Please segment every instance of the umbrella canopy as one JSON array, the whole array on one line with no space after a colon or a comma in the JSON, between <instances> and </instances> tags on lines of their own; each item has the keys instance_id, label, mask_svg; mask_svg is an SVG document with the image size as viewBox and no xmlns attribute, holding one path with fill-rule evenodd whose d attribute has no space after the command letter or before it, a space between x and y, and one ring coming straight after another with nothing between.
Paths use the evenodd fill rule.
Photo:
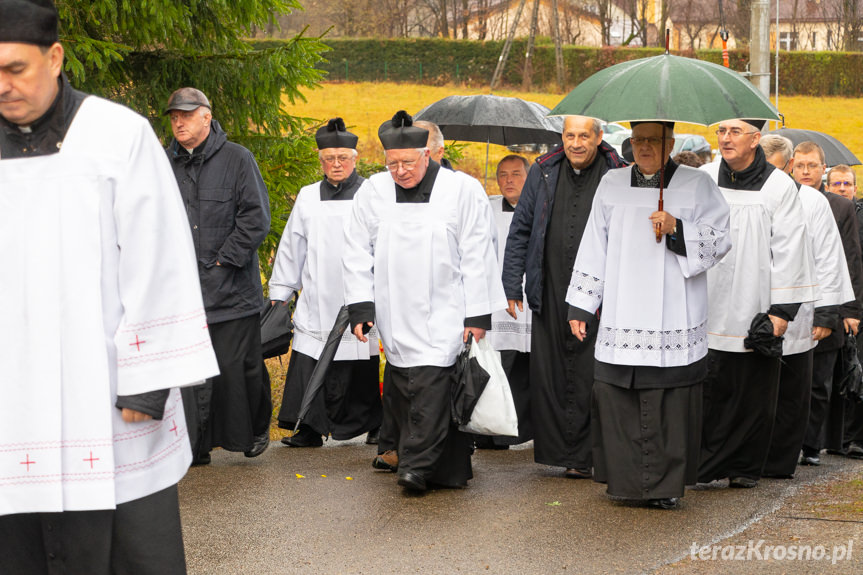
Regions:
<instances>
[{"instance_id":1,"label":"umbrella canopy","mask_svg":"<svg viewBox=\"0 0 863 575\"><path fill-rule=\"evenodd\" d=\"M585 80L574 89L551 111L551 115L582 115L609 121L648 121L653 120L683 122L707 126L725 120L739 118L780 120L776 107L747 80L737 72L713 63L667 54L624 62L597 72Z\"/></svg>"},{"instance_id":2,"label":"umbrella canopy","mask_svg":"<svg viewBox=\"0 0 863 575\"><path fill-rule=\"evenodd\" d=\"M855 165L860 165L861 163L855 155L842 143L830 135L816 131L797 129L781 128L768 133L787 137L795 146L804 141L811 141L819 145L823 150L825 154L825 160L828 167L832 167L840 164Z\"/></svg>"},{"instance_id":3,"label":"umbrella canopy","mask_svg":"<svg viewBox=\"0 0 863 575\"><path fill-rule=\"evenodd\" d=\"M549 109L540 104L518 98L489 95L475 95L465 96L455 95L444 98L425 107L414 116L414 120L430 121L438 125L447 140L479 142L503 145L534 144L557 144L561 143L562 119L547 117Z\"/></svg>"}]
</instances>

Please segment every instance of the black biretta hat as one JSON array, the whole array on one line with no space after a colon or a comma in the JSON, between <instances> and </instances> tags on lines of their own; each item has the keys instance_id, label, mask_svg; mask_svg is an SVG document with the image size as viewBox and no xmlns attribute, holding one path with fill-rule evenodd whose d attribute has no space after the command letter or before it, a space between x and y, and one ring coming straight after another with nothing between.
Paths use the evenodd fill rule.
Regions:
<instances>
[{"instance_id":1,"label":"black biretta hat","mask_svg":"<svg viewBox=\"0 0 863 575\"><path fill-rule=\"evenodd\" d=\"M758 119L740 119L743 121L751 125L760 131L766 123L766 120Z\"/></svg>"},{"instance_id":2,"label":"black biretta hat","mask_svg":"<svg viewBox=\"0 0 863 575\"><path fill-rule=\"evenodd\" d=\"M358 138L359 137L347 131L344 121L340 116L335 118L330 119L326 125L317 130L315 137L318 149L333 148L345 148L356 149Z\"/></svg>"},{"instance_id":3,"label":"black biretta hat","mask_svg":"<svg viewBox=\"0 0 863 575\"><path fill-rule=\"evenodd\" d=\"M640 124L661 124L670 129L674 131L675 122L668 121L650 120L645 121L631 121L630 124L631 129Z\"/></svg>"},{"instance_id":4,"label":"black biretta hat","mask_svg":"<svg viewBox=\"0 0 863 575\"><path fill-rule=\"evenodd\" d=\"M378 135L385 150L396 149L426 148L427 144L429 131L424 129L413 126L413 122L412 117L403 110L399 110L392 119L385 122L379 128Z\"/></svg>"},{"instance_id":5,"label":"black biretta hat","mask_svg":"<svg viewBox=\"0 0 863 575\"><path fill-rule=\"evenodd\" d=\"M40 46L50 46L58 41L58 17L56 8L52 0L0 0L0 42L34 44Z\"/></svg>"}]
</instances>

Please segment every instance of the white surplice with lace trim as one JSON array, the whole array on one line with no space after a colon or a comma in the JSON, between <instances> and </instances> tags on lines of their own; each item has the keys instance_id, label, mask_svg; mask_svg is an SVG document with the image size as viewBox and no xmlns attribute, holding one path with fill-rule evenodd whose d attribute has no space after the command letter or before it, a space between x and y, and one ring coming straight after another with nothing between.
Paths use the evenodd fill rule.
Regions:
<instances>
[{"instance_id":1,"label":"white surplice with lace trim","mask_svg":"<svg viewBox=\"0 0 863 575\"><path fill-rule=\"evenodd\" d=\"M124 107L91 96L82 103L59 153L41 157L0 161L0 241L4 254L4 272L0 276L0 301L4 301L0 337L0 514L106 509L156 492L180 481L192 458L179 391L172 388L162 420L126 424L115 406L116 397L193 384L219 373L206 324L190 231L177 186L163 150L146 120Z\"/></svg>"},{"instance_id":2,"label":"white surplice with lace trim","mask_svg":"<svg viewBox=\"0 0 863 575\"><path fill-rule=\"evenodd\" d=\"M603 178L597 190L575 262L566 302L593 315L602 306L595 348L596 360L619 365L668 367L690 365L707 354L707 280L705 272L723 257L729 249L729 209L718 188L705 173L685 166L678 166L664 193L664 210L682 222L686 256L679 255L667 248L665 240L657 244L649 216L657 210L658 188L631 187L631 167L611 170Z\"/></svg>"}]
</instances>

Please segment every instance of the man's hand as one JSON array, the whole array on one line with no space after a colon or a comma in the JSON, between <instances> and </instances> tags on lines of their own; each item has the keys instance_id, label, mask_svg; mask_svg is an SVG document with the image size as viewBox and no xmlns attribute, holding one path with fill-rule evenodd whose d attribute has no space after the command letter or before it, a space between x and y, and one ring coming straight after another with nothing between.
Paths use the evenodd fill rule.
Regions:
<instances>
[{"instance_id":1,"label":"man's hand","mask_svg":"<svg viewBox=\"0 0 863 575\"><path fill-rule=\"evenodd\" d=\"M122 408L121 416L124 421L128 423L138 422L142 422L147 421L152 419L152 416L138 411L133 410L129 408Z\"/></svg>"},{"instance_id":2,"label":"man's hand","mask_svg":"<svg viewBox=\"0 0 863 575\"><path fill-rule=\"evenodd\" d=\"M650 219L654 228L658 223L660 233L664 235L672 233L676 225L676 218L665 211L657 211L650 214Z\"/></svg>"},{"instance_id":3,"label":"man's hand","mask_svg":"<svg viewBox=\"0 0 863 575\"><path fill-rule=\"evenodd\" d=\"M517 319L517 315L515 311L515 307L518 307L519 312L523 312L523 301L519 300L508 299L508 307L507 312L513 319Z\"/></svg>"},{"instance_id":4,"label":"man's hand","mask_svg":"<svg viewBox=\"0 0 863 575\"><path fill-rule=\"evenodd\" d=\"M463 342L467 344L468 338L468 334L472 333L475 341L479 341L485 337L486 331L485 329L474 327L465 327L463 335Z\"/></svg>"},{"instance_id":5,"label":"man's hand","mask_svg":"<svg viewBox=\"0 0 863 575\"><path fill-rule=\"evenodd\" d=\"M586 336L587 332L587 326L586 322L577 320L570 320L569 323L572 333L580 342L583 342Z\"/></svg>"},{"instance_id":6,"label":"man's hand","mask_svg":"<svg viewBox=\"0 0 863 575\"><path fill-rule=\"evenodd\" d=\"M773 324L774 329L773 333L775 337L783 336L787 329L788 323L787 321L777 316L771 315L767 315Z\"/></svg>"},{"instance_id":7,"label":"man's hand","mask_svg":"<svg viewBox=\"0 0 863 575\"><path fill-rule=\"evenodd\" d=\"M364 343L369 341L365 334L363 334L363 324L361 323L355 326L353 332L357 339ZM365 323L371 328L375 324L370 321Z\"/></svg>"},{"instance_id":8,"label":"man's hand","mask_svg":"<svg viewBox=\"0 0 863 575\"><path fill-rule=\"evenodd\" d=\"M856 336L859 328L860 320L853 318L844 318L843 320L845 332L847 333L851 333Z\"/></svg>"},{"instance_id":9,"label":"man's hand","mask_svg":"<svg viewBox=\"0 0 863 575\"><path fill-rule=\"evenodd\" d=\"M815 326L812 329L812 339L815 341L819 341L826 338L830 336L832 332L831 328Z\"/></svg>"}]
</instances>

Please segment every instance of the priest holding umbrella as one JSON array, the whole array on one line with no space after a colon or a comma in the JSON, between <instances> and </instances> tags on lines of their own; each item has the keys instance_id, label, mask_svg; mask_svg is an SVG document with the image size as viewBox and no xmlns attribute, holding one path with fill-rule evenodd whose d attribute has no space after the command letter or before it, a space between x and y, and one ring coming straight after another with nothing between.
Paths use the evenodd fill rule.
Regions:
<instances>
[{"instance_id":1,"label":"priest holding umbrella","mask_svg":"<svg viewBox=\"0 0 863 575\"><path fill-rule=\"evenodd\" d=\"M632 122L633 166L609 171L599 183L575 263L567 295L572 334L582 342L591 328L598 323L595 356L592 418L594 480L608 484L608 495L640 500L660 509L674 509L683 495L685 486L696 483L700 442L702 382L707 374L707 271L729 251L729 208L716 185L705 172L676 164L669 156L674 144L672 122ZM660 187L664 188L663 209L656 210ZM654 241L657 232L663 241Z\"/></svg>"}]
</instances>

